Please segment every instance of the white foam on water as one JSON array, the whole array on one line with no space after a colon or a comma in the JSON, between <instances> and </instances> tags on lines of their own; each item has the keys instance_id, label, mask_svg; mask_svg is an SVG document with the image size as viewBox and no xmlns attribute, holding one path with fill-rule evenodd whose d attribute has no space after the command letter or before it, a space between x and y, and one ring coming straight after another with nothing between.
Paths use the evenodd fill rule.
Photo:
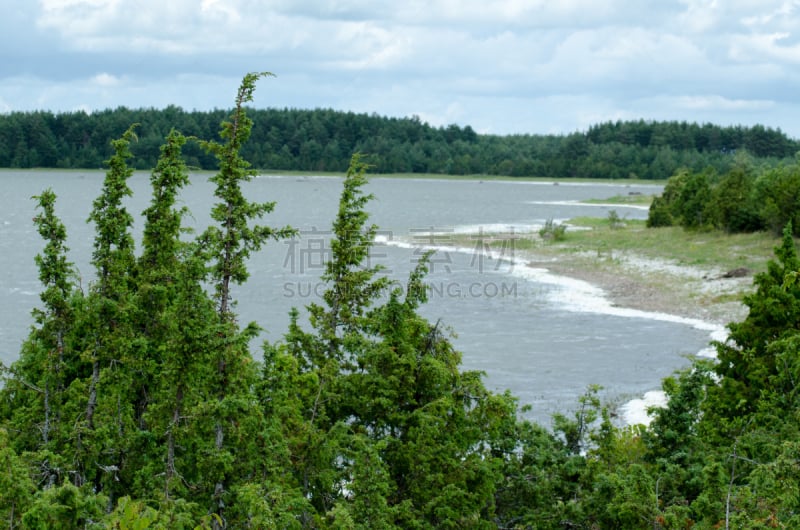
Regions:
<instances>
[{"instance_id":1,"label":"white foam on water","mask_svg":"<svg viewBox=\"0 0 800 530\"><path fill-rule=\"evenodd\" d=\"M528 266L526 260L479 247L455 247L440 245L418 245L402 240L391 239L379 234L375 239L375 243L409 249L418 248L426 250L472 254L478 253L489 259L501 260L509 265L501 271L523 279L557 287L549 293L550 301L559 305L562 309L575 312L592 313L631 318L640 318L688 325L700 330L709 331L713 340L724 340L726 336L724 328L716 324L701 320L661 312L647 311L613 305L602 289L585 281L554 274L547 269Z\"/></svg>"},{"instance_id":2,"label":"white foam on water","mask_svg":"<svg viewBox=\"0 0 800 530\"><path fill-rule=\"evenodd\" d=\"M471 247L458 247L443 245L428 245L412 243L402 239L392 239L386 236L380 234L375 236L374 241L377 244L391 246L398 248L409 249L416 249L456 253L467 254L479 254L490 259L502 260L506 260L502 253L482 251L479 246Z\"/></svg>"},{"instance_id":3,"label":"white foam on water","mask_svg":"<svg viewBox=\"0 0 800 530\"><path fill-rule=\"evenodd\" d=\"M721 343L726 343L729 336L728 330L723 327L719 327L710 333L710 340ZM699 351L697 355L700 357L715 359L717 358L717 351L715 346L710 344L709 346Z\"/></svg>"},{"instance_id":4,"label":"white foam on water","mask_svg":"<svg viewBox=\"0 0 800 530\"><path fill-rule=\"evenodd\" d=\"M649 425L652 419L647 412L650 407L665 407L667 403L667 395L661 390L653 390L645 393L643 397L631 400L621 406L619 409L620 416L627 425Z\"/></svg>"},{"instance_id":5,"label":"white foam on water","mask_svg":"<svg viewBox=\"0 0 800 530\"><path fill-rule=\"evenodd\" d=\"M587 203L575 200L563 200L559 201L526 201L526 204L543 205L573 206L588 207L622 208L634 209L639 210L649 211L649 206L619 203Z\"/></svg>"},{"instance_id":6,"label":"white foam on water","mask_svg":"<svg viewBox=\"0 0 800 530\"><path fill-rule=\"evenodd\" d=\"M723 327L706 321L659 312L645 311L615 306L606 298L603 290L586 282L554 275L543 269L523 269L522 275L540 281L562 287L551 294L553 301L562 304L565 309L574 311L596 313L632 318L640 318L688 325L703 331L709 331L709 339L724 342L727 338L727 330ZM642 398L633 399L620 406L620 415L624 423L628 425L638 424L649 425L651 419L647 412L650 407L666 406L666 395L660 390L654 390L646 393ZM716 358L716 349L711 345L696 352L699 357Z\"/></svg>"},{"instance_id":7,"label":"white foam on water","mask_svg":"<svg viewBox=\"0 0 800 530\"><path fill-rule=\"evenodd\" d=\"M453 233L461 235L496 234L503 234L510 235L522 233L534 233L543 227L543 223L531 224L491 223L487 224L459 225L452 228Z\"/></svg>"},{"instance_id":8,"label":"white foam on water","mask_svg":"<svg viewBox=\"0 0 800 530\"><path fill-rule=\"evenodd\" d=\"M254 176L255 179L293 180L303 182L303 181L320 180L329 180L342 179L342 177L333 175L298 175L276 174L259 174Z\"/></svg>"},{"instance_id":9,"label":"white foam on water","mask_svg":"<svg viewBox=\"0 0 800 530\"><path fill-rule=\"evenodd\" d=\"M607 182L588 182L584 181L572 182L568 182L563 180L559 181L536 181L498 180L491 182L500 184L507 183L541 186L545 185L550 186L581 187L612 187L616 188L620 187L620 184ZM663 186L654 184L643 184L635 184L635 187L642 188L652 189L656 191L663 189ZM626 189L632 186L626 185Z\"/></svg>"},{"instance_id":10,"label":"white foam on water","mask_svg":"<svg viewBox=\"0 0 800 530\"><path fill-rule=\"evenodd\" d=\"M419 247L424 246L423 242L436 236L438 240L445 240L447 236L460 235L484 235L488 236L497 235L509 236L520 235L528 235L536 233L544 226L544 221L531 223L494 223L433 227L429 229L418 229L414 231L418 234L414 239L419 243L414 243L414 246ZM441 250L451 250L451 247L441 246ZM376 242L385 243L387 237L380 241L376 238Z\"/></svg>"},{"instance_id":11,"label":"white foam on water","mask_svg":"<svg viewBox=\"0 0 800 530\"><path fill-rule=\"evenodd\" d=\"M396 240L389 237L381 234L377 234L373 240L375 244L393 246L398 248L409 249L417 248L420 246L401 240Z\"/></svg>"}]
</instances>

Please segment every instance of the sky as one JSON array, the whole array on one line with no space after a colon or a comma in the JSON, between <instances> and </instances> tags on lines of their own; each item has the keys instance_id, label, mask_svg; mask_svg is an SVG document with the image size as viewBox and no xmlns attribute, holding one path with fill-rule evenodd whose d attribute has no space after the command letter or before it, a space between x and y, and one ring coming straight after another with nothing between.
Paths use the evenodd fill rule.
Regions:
<instances>
[{"instance_id":1,"label":"sky","mask_svg":"<svg viewBox=\"0 0 800 530\"><path fill-rule=\"evenodd\" d=\"M277 77L260 80L252 105L261 108L324 108L397 117L415 116L434 126L469 125L481 134L568 134L601 122L621 120L669 120L746 126L761 124L800 139L800 0L123 0L0 0L0 113L34 110L63 112L123 107L163 107L173 104L192 111L231 107L242 75L252 71L270 71Z\"/></svg>"}]
</instances>

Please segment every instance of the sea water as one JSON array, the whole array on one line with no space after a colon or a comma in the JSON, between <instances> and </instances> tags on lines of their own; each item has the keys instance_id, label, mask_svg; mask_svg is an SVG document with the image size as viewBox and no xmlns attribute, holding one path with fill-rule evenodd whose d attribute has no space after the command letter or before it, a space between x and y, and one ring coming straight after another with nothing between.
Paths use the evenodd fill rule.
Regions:
<instances>
[{"instance_id":1,"label":"sea water","mask_svg":"<svg viewBox=\"0 0 800 530\"><path fill-rule=\"evenodd\" d=\"M488 250L480 239L491 232L535 233L548 220L561 221L577 216L606 217L612 208L623 218L638 219L648 215L645 209L623 205L585 205L581 200L660 191L659 186L462 180L372 178L365 191L375 196L367 208L379 230L369 264L380 265L396 285L402 285L427 248L435 250L427 279L430 300L421 310L424 316L452 333L454 342L463 355L463 369L484 371L487 387L497 391L509 390L531 408L527 416L548 425L553 412L569 413L590 384L603 385L603 398L622 407L634 422L642 419L641 398L659 388L661 379L689 363L685 357L702 351L717 328L700 321L612 306L598 287L526 266L511 244ZM343 179L332 177L261 176L243 186L251 201L276 201L275 209L262 222L275 227L290 225L300 230L300 239L272 242L249 260L250 280L233 291L240 322L255 321L265 329L254 348L257 355L260 340L281 341L288 323L288 311L295 306L301 311L325 289L319 278L329 253L330 226L336 212ZM84 290L94 278L90 262L94 235L93 226L86 222L95 197L101 192L103 171L2 171L0 205L0 266L4 272L0 284L0 361L13 362L32 324L31 309L39 305L40 287L34 257L44 246L33 225L35 203L31 197L50 187L58 196L56 211L68 229L69 258L75 263ZM196 173L180 196L180 204L192 212L184 223L198 232L210 224L209 210L215 201L208 173ZM129 181L134 194L124 204L135 218L134 233L140 238L143 222L140 214L150 201L149 174L138 171Z\"/></svg>"}]
</instances>

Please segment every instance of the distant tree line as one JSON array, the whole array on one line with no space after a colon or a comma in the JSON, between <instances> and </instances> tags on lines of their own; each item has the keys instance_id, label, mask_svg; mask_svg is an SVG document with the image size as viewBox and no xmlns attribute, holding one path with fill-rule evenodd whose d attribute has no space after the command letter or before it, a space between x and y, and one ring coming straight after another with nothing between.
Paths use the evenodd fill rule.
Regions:
<instances>
[{"instance_id":1,"label":"distant tree line","mask_svg":"<svg viewBox=\"0 0 800 530\"><path fill-rule=\"evenodd\" d=\"M255 125L252 140L241 152L257 168L265 169L345 172L353 152L368 153L374 173L424 173L458 175L471 174L554 177L666 179L681 167L698 172L710 167L723 174L732 168L734 154L743 151L774 164L800 151L800 144L779 130L763 127L724 127L683 122L619 121L595 125L587 131L564 135L479 135L469 126L433 127L417 118L394 118L325 109L306 110L282 109L249 110ZM100 168L111 155L110 141L122 134L130 123L141 123L131 165L137 169L149 169L157 163L161 142L172 127L198 139L212 137L229 110L187 111L174 105L163 109L130 109L125 107L88 114L82 111L56 114L46 111L0 114L0 167ZM190 167L215 169L216 159L191 142L183 153Z\"/></svg>"},{"instance_id":2,"label":"distant tree line","mask_svg":"<svg viewBox=\"0 0 800 530\"><path fill-rule=\"evenodd\" d=\"M716 228L732 233L738 232L771 231L777 234L790 222L794 228L794 235L800 235L800 160L771 167L757 168L751 161L741 156L736 165L722 175L711 169L700 171L680 170L668 180L662 195L654 199L649 211L648 226L653 227L677 225L692 229Z\"/></svg>"}]
</instances>

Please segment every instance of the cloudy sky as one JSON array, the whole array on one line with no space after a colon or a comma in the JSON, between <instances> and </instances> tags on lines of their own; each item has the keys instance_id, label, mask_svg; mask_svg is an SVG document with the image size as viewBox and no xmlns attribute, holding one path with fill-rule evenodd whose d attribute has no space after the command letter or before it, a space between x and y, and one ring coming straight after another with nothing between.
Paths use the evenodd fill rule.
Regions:
<instances>
[{"instance_id":1,"label":"cloudy sky","mask_svg":"<svg viewBox=\"0 0 800 530\"><path fill-rule=\"evenodd\" d=\"M254 103L255 107L330 108L392 116L417 116L435 126L452 124L470 125L481 133L569 133L602 121L622 119L677 120L728 125L762 123L800 139L800 0L107 0L0 0L0 112L39 109L66 111L118 107L162 107L173 103L188 109L230 108L241 76L248 71L270 70L278 77L260 81Z\"/></svg>"}]
</instances>

